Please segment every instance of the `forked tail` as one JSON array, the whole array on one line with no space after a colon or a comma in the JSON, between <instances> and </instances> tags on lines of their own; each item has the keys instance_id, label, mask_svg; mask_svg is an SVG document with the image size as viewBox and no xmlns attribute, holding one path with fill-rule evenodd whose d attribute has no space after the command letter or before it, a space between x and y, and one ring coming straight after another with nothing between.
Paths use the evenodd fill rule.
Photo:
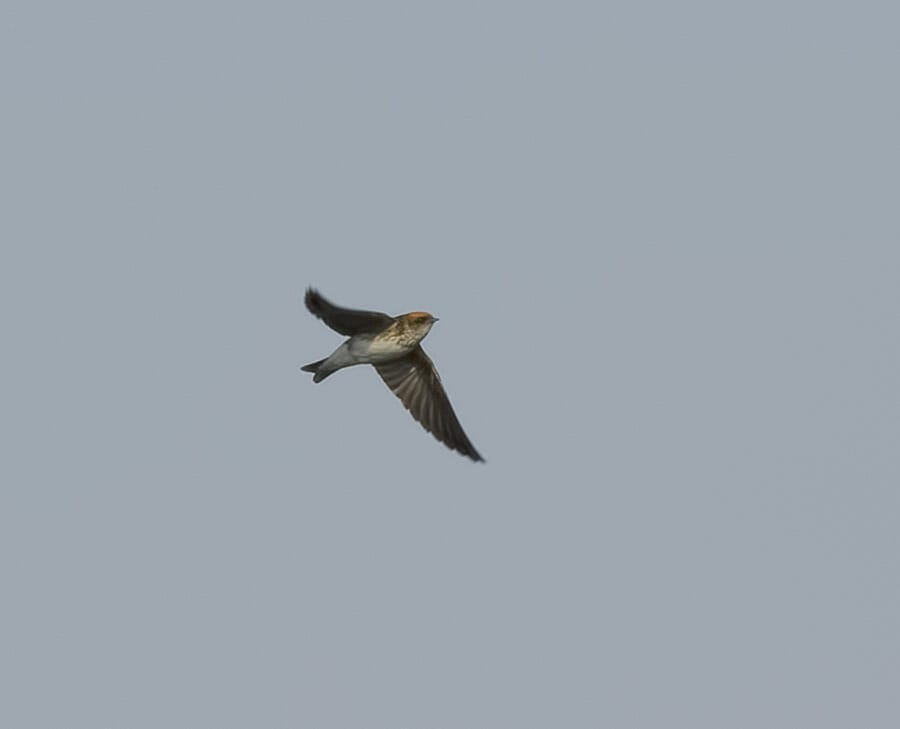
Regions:
<instances>
[{"instance_id":1,"label":"forked tail","mask_svg":"<svg viewBox=\"0 0 900 729\"><path fill-rule=\"evenodd\" d=\"M324 379L329 375L332 374L334 370L328 371L321 371L320 368L327 359L325 358L301 367L302 371L313 373L313 380L316 384Z\"/></svg>"}]
</instances>

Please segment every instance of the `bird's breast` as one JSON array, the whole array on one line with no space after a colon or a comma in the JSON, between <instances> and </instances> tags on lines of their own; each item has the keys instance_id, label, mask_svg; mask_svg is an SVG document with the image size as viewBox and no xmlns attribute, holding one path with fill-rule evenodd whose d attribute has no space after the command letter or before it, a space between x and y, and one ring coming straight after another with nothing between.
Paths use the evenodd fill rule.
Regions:
<instances>
[{"instance_id":1,"label":"bird's breast","mask_svg":"<svg viewBox=\"0 0 900 729\"><path fill-rule=\"evenodd\" d=\"M416 346L417 342L407 338L378 335L365 337L357 336L350 339L349 344L350 352L362 362L375 363L391 361L408 353Z\"/></svg>"}]
</instances>

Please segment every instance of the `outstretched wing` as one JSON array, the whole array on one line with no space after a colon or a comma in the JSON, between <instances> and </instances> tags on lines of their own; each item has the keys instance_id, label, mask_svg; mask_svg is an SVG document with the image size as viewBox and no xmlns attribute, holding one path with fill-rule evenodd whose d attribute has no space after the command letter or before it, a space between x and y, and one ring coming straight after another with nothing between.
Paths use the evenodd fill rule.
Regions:
<instances>
[{"instance_id":1,"label":"outstretched wing","mask_svg":"<svg viewBox=\"0 0 900 729\"><path fill-rule=\"evenodd\" d=\"M305 297L305 303L308 309L312 314L321 319L331 328L341 334L348 336L366 333L376 334L384 330L393 323L393 318L384 313L340 308L326 299L316 290L308 287Z\"/></svg>"},{"instance_id":2,"label":"outstretched wing","mask_svg":"<svg viewBox=\"0 0 900 729\"><path fill-rule=\"evenodd\" d=\"M416 421L441 442L477 462L484 460L470 442L457 418L431 359L427 356L420 345L408 354L398 359L374 365L379 374L391 390L397 395Z\"/></svg>"}]
</instances>

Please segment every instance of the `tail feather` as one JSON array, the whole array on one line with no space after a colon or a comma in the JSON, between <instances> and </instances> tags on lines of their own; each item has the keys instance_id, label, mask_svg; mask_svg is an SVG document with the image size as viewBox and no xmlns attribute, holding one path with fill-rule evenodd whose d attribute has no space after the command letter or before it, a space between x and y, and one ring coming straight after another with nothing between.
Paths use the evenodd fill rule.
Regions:
<instances>
[{"instance_id":1,"label":"tail feather","mask_svg":"<svg viewBox=\"0 0 900 729\"><path fill-rule=\"evenodd\" d=\"M335 370L327 371L321 371L320 369L327 358L305 365L301 369L302 371L314 373L313 381L317 383L321 381L331 374Z\"/></svg>"},{"instance_id":2,"label":"tail feather","mask_svg":"<svg viewBox=\"0 0 900 729\"><path fill-rule=\"evenodd\" d=\"M325 358L320 360L306 365L300 368L302 371L315 373L318 369L325 361Z\"/></svg>"}]
</instances>

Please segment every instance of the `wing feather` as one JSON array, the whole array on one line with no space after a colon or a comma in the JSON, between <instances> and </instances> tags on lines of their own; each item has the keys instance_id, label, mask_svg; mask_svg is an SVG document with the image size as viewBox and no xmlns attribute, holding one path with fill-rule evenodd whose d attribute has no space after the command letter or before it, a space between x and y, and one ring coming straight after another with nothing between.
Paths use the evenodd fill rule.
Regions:
<instances>
[{"instance_id":1,"label":"wing feather","mask_svg":"<svg viewBox=\"0 0 900 729\"><path fill-rule=\"evenodd\" d=\"M341 334L348 336L365 333L376 334L390 326L394 322L393 318L386 314L378 312L349 309L339 307L330 302L315 289L308 288L305 297L305 303L309 311L318 318L322 319L329 327Z\"/></svg>"},{"instance_id":2,"label":"wing feather","mask_svg":"<svg viewBox=\"0 0 900 729\"><path fill-rule=\"evenodd\" d=\"M484 461L465 433L450 403L434 364L421 347L417 347L408 354L398 359L373 365L387 385L398 397L416 421L441 442L475 461Z\"/></svg>"}]
</instances>

